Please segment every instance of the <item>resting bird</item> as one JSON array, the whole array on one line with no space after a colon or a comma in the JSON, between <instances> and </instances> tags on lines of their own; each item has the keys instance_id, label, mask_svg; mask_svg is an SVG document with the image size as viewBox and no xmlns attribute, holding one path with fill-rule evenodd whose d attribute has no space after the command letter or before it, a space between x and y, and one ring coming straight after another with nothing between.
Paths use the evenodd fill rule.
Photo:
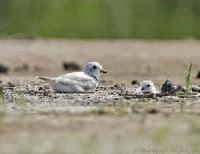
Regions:
<instances>
[{"instance_id":1,"label":"resting bird","mask_svg":"<svg viewBox=\"0 0 200 154\"><path fill-rule=\"evenodd\" d=\"M141 84L140 86L137 90L138 93L145 94L150 94L148 93L152 94L156 94L157 92L157 91L153 82L149 80L144 80Z\"/></svg>"},{"instance_id":2,"label":"resting bird","mask_svg":"<svg viewBox=\"0 0 200 154\"><path fill-rule=\"evenodd\" d=\"M37 77L35 78L43 80L50 84L54 91L58 93L81 93L94 92L96 89L98 85L98 81L100 77L100 72L105 73L107 73L99 63L95 62L90 62L86 64L82 72L75 72L69 73L56 77Z\"/></svg>"}]
</instances>

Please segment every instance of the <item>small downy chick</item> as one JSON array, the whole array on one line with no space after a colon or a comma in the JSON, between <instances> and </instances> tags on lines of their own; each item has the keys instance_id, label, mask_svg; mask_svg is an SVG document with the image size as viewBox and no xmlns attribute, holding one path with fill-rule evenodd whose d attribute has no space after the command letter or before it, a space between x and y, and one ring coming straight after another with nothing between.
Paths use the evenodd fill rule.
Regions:
<instances>
[{"instance_id":1,"label":"small downy chick","mask_svg":"<svg viewBox=\"0 0 200 154\"><path fill-rule=\"evenodd\" d=\"M137 90L138 93L143 94L156 94L157 92L157 91L153 82L149 80L143 80L145 81L141 81L143 82L141 83L139 88Z\"/></svg>"}]
</instances>

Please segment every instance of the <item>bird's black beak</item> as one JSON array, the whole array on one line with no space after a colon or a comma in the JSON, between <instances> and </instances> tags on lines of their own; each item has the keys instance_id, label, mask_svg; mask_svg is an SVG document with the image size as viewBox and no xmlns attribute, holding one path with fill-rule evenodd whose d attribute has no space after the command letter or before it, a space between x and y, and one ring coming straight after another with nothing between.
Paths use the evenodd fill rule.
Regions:
<instances>
[{"instance_id":1,"label":"bird's black beak","mask_svg":"<svg viewBox=\"0 0 200 154\"><path fill-rule=\"evenodd\" d=\"M103 69L99 70L103 73L107 73L107 71Z\"/></svg>"}]
</instances>

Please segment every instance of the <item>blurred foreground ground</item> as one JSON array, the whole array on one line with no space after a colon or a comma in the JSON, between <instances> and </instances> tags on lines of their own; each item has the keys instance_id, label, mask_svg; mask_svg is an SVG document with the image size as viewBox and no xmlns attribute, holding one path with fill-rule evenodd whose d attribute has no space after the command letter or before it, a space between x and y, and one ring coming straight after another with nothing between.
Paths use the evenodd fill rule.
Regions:
<instances>
[{"instance_id":1,"label":"blurred foreground ground","mask_svg":"<svg viewBox=\"0 0 200 154\"><path fill-rule=\"evenodd\" d=\"M94 153L100 154L105 153L109 154L124 153L128 154L137 153L199 153L200 133L199 117L200 113L200 101L199 96L184 98L177 96L172 96L160 98L146 98L124 99L118 95L118 91L114 85L118 83L126 83L127 87L131 87L130 83L134 79L152 79L158 86L167 79L171 79L177 83L184 83L188 65L191 61L193 64L193 84L199 84L199 80L195 79L195 76L200 69L199 56L200 58L200 43L195 41L119 41L97 41L93 40L87 41L57 40L51 40L47 41L39 40L0 40L0 62L9 66L11 70L8 75L1 75L0 78L5 84L4 88L5 96L1 98L0 115L0 154L20 154L35 153L39 154L70 153L76 153L85 154ZM93 94L56 94L52 92L47 85L36 80L33 76L42 75L56 76L66 72L62 68L63 61L74 61L82 66L89 61L99 61L109 72L109 74L103 75L97 92ZM13 85L7 84L9 80Z\"/></svg>"}]
</instances>

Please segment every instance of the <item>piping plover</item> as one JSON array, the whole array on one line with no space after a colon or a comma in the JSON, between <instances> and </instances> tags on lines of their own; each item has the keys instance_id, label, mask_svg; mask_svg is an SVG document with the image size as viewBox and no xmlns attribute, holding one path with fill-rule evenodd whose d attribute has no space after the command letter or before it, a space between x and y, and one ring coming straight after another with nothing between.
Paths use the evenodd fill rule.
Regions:
<instances>
[{"instance_id":1,"label":"piping plover","mask_svg":"<svg viewBox=\"0 0 200 154\"><path fill-rule=\"evenodd\" d=\"M35 77L37 78L45 81L50 84L55 92L62 93L79 93L94 92L98 85L98 81L100 77L100 72L105 73L107 73L99 63L95 62L90 62L86 64L82 72L75 72L69 73L56 77Z\"/></svg>"},{"instance_id":2,"label":"piping plover","mask_svg":"<svg viewBox=\"0 0 200 154\"><path fill-rule=\"evenodd\" d=\"M138 93L145 94L153 94L157 93L157 91L153 82L149 80L144 80L140 85L138 89L137 90Z\"/></svg>"}]
</instances>

